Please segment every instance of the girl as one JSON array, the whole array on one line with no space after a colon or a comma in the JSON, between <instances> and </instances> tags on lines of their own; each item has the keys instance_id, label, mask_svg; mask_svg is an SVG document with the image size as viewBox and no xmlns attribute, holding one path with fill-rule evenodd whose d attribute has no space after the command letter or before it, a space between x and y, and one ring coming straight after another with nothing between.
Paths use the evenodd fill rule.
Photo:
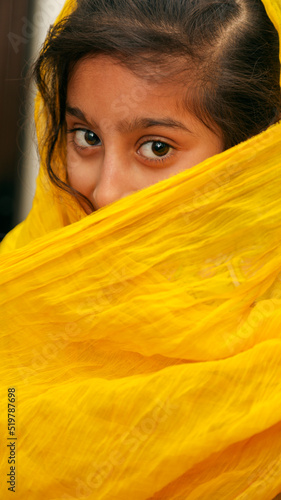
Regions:
<instances>
[{"instance_id":1,"label":"girl","mask_svg":"<svg viewBox=\"0 0 281 500\"><path fill-rule=\"evenodd\" d=\"M269 19L260 0L229 1L131 1L81 0L74 12L51 30L35 68L36 80L52 124L47 133L47 167L51 180L59 186L77 195L88 213L120 198L184 170L264 130L278 119L281 109L279 80L280 74L278 33ZM53 165L54 151L65 138L68 133L67 180L60 179Z\"/></svg>"},{"instance_id":2,"label":"girl","mask_svg":"<svg viewBox=\"0 0 281 500\"><path fill-rule=\"evenodd\" d=\"M275 0L231 0L227 2L204 0L68 0L56 25L51 29L35 67L37 85L36 122L42 164L32 211L26 220L6 237L1 245L1 303L6 308L0 338L1 360L1 407L9 409L0 416L2 434L8 433L8 450L0 463L2 476L11 482L0 485L1 498L10 498L9 486L23 499L174 500L273 500L281 491L281 357L280 143L280 66L278 57L281 28L281 5Z\"/></svg>"}]
</instances>

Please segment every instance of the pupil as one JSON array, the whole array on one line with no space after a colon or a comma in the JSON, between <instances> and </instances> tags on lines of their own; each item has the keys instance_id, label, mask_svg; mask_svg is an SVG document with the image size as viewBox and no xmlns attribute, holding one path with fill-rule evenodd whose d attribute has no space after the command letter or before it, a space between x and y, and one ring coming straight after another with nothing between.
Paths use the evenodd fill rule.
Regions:
<instances>
[{"instance_id":1,"label":"pupil","mask_svg":"<svg viewBox=\"0 0 281 500\"><path fill-rule=\"evenodd\" d=\"M170 148L168 144L161 142L155 142L152 147L153 153L157 155L158 156L162 156L166 155L169 151Z\"/></svg>"},{"instance_id":2,"label":"pupil","mask_svg":"<svg viewBox=\"0 0 281 500\"><path fill-rule=\"evenodd\" d=\"M90 145L94 145L98 142L98 138L94 132L88 131L85 134L85 138L86 142Z\"/></svg>"}]
</instances>

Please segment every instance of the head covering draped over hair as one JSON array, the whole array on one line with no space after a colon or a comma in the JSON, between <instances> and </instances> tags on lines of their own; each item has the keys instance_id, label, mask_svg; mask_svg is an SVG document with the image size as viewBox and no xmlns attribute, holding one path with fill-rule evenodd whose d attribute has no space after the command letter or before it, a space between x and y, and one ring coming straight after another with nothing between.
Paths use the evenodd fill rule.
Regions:
<instances>
[{"instance_id":1,"label":"head covering draped over hair","mask_svg":"<svg viewBox=\"0 0 281 500\"><path fill-rule=\"evenodd\" d=\"M7 236L0 247L2 325L0 336L0 426L2 439L0 498L10 499L10 456L15 447L16 498L28 500L92 499L99 500L219 500L272 500L281 489L281 125L277 123L259 135L184 172L120 200L87 217L74 199L51 184L43 167L40 172L33 207L27 219ZM281 34L281 6L279 0L263 0L268 14ZM38 96L36 114L39 140L45 125ZM76 2L67 1L61 17L71 12Z\"/></svg>"}]
</instances>

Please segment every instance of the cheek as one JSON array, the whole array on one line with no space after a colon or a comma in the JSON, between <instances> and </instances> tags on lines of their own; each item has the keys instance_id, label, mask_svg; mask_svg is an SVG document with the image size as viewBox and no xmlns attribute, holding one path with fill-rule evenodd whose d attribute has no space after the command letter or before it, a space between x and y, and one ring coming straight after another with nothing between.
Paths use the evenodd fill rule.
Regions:
<instances>
[{"instance_id":1,"label":"cheek","mask_svg":"<svg viewBox=\"0 0 281 500\"><path fill-rule=\"evenodd\" d=\"M208 143L210 144L202 148L202 157L200 160L201 162L213 156L222 152L223 150L223 145L218 142L219 141L213 140L215 141Z\"/></svg>"},{"instance_id":2,"label":"cheek","mask_svg":"<svg viewBox=\"0 0 281 500\"><path fill-rule=\"evenodd\" d=\"M205 140L206 150L206 154L210 157L216 154L217 154L221 153L224 149L224 143L222 135L222 132L218 132L218 135L212 132L206 136Z\"/></svg>"},{"instance_id":3,"label":"cheek","mask_svg":"<svg viewBox=\"0 0 281 500\"><path fill-rule=\"evenodd\" d=\"M217 154L221 153L223 150L223 143L218 137L214 136L211 138L207 137L202 139L196 148L194 148L192 156L191 156L194 166Z\"/></svg>"},{"instance_id":4,"label":"cheek","mask_svg":"<svg viewBox=\"0 0 281 500\"><path fill-rule=\"evenodd\" d=\"M95 186L96 181L93 174L93 170L86 160L82 158L76 153L69 148L68 147L67 156L67 176L69 184L75 189L89 198Z\"/></svg>"}]
</instances>

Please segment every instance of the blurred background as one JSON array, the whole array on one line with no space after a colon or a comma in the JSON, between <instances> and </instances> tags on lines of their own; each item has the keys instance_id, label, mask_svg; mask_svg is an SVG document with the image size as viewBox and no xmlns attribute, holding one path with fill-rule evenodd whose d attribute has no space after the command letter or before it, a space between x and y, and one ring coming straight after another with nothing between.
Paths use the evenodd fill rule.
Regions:
<instances>
[{"instance_id":1,"label":"blurred background","mask_svg":"<svg viewBox=\"0 0 281 500\"><path fill-rule=\"evenodd\" d=\"M29 71L38 54L49 27L55 20L63 5L65 0L0 0L0 233L2 237L27 216L32 204L39 165L36 148L36 141L33 117L33 102L35 94L35 88L29 78Z\"/></svg>"}]
</instances>

